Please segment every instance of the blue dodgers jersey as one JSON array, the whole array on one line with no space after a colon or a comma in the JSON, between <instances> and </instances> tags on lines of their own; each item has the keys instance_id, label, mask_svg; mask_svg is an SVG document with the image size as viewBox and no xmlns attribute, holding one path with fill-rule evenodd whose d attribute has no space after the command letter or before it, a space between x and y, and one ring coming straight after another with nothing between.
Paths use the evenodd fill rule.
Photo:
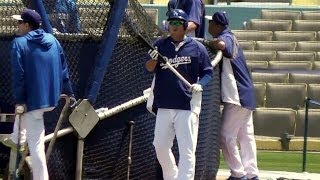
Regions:
<instances>
[{"instance_id":1,"label":"blue dodgers jersey","mask_svg":"<svg viewBox=\"0 0 320 180\"><path fill-rule=\"evenodd\" d=\"M173 42L171 36L166 38L157 40L154 44L155 47L157 47L159 53L163 55L166 60L191 84L198 82L198 76L200 79L208 74L211 78L213 69L207 52L204 46L196 41L189 37L186 37L184 41L182 46L176 46ZM190 102L192 95L187 86L173 73L166 66L166 65L158 61L155 72L155 84L153 92L154 96L153 108L162 108L175 109L190 110Z\"/></svg>"},{"instance_id":2,"label":"blue dodgers jersey","mask_svg":"<svg viewBox=\"0 0 320 180\"><path fill-rule=\"evenodd\" d=\"M233 72L228 75L233 75L236 82L236 85L237 91L234 92L238 94L236 94L230 95L234 97L239 97L240 105L245 108L249 109L254 110L256 106L255 102L254 89L253 82L251 78L249 70L248 70L244 54L242 48L238 45L237 49L239 50L237 52L233 52L234 50L234 45L239 44L233 42L234 35L233 34L229 29L225 29L219 36L218 39L219 39L225 42L226 46L226 48L223 52L223 56L230 59L230 64L232 71ZM224 61L220 62L224 65L228 64ZM237 42L236 38L235 41ZM235 55L235 57L232 56Z\"/></svg>"}]
</instances>

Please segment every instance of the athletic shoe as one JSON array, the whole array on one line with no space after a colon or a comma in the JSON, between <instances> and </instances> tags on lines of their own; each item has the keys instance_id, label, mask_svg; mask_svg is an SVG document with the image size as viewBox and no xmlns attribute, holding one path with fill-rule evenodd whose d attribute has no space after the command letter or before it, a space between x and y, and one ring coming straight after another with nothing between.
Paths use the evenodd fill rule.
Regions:
<instances>
[{"instance_id":1,"label":"athletic shoe","mask_svg":"<svg viewBox=\"0 0 320 180\"><path fill-rule=\"evenodd\" d=\"M11 138L6 138L1 141L3 145L8 146L6 147L12 148L15 152L17 149L17 144L14 143ZM24 143L20 146L20 150L18 151L23 152L24 152L26 148L26 144Z\"/></svg>"},{"instance_id":2,"label":"athletic shoe","mask_svg":"<svg viewBox=\"0 0 320 180\"><path fill-rule=\"evenodd\" d=\"M227 180L249 180L244 176L239 178L230 176Z\"/></svg>"},{"instance_id":3,"label":"athletic shoe","mask_svg":"<svg viewBox=\"0 0 320 180\"><path fill-rule=\"evenodd\" d=\"M250 179L251 180L259 180L258 176L256 176Z\"/></svg>"}]
</instances>

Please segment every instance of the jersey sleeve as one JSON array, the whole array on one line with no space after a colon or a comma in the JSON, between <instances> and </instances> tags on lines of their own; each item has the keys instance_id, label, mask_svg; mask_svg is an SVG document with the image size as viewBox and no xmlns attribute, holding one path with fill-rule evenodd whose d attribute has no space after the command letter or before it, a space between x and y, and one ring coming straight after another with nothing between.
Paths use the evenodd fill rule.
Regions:
<instances>
[{"instance_id":1,"label":"jersey sleeve","mask_svg":"<svg viewBox=\"0 0 320 180\"><path fill-rule=\"evenodd\" d=\"M228 36L220 36L218 39L223 41L225 44L225 50L223 50L223 55L228 58L231 58L233 53L233 43L234 45L232 37Z\"/></svg>"},{"instance_id":2,"label":"jersey sleeve","mask_svg":"<svg viewBox=\"0 0 320 180\"><path fill-rule=\"evenodd\" d=\"M191 21L195 23L199 26L201 22L202 14L202 8L201 3L200 1L202 0L194 0L193 3L189 3L191 4L191 7L189 13L188 12L189 17L189 21Z\"/></svg>"},{"instance_id":3,"label":"jersey sleeve","mask_svg":"<svg viewBox=\"0 0 320 180\"><path fill-rule=\"evenodd\" d=\"M25 104L26 102L26 91L25 80L23 64L23 60L20 53L21 51L21 49L15 39L12 43L11 54L11 66L12 78L13 90L13 94L15 101L15 103L20 104Z\"/></svg>"}]
</instances>

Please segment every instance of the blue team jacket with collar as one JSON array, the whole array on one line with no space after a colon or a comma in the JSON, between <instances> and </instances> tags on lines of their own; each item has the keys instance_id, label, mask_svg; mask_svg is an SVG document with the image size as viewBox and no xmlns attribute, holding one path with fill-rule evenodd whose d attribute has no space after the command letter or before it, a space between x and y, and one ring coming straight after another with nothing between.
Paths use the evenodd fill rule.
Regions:
<instances>
[{"instance_id":1,"label":"blue team jacket with collar","mask_svg":"<svg viewBox=\"0 0 320 180\"><path fill-rule=\"evenodd\" d=\"M67 65L62 48L60 44L53 35L46 33L41 29L37 29L26 34L26 35L15 38L12 43L11 58L11 63L13 88L15 103L20 104L26 104L28 111L50 107L56 107L61 93L64 93L68 95L73 95Z\"/></svg>"},{"instance_id":2,"label":"blue team jacket with collar","mask_svg":"<svg viewBox=\"0 0 320 180\"><path fill-rule=\"evenodd\" d=\"M166 60L172 64L172 65L190 84L197 83L199 76L199 84L204 86L212 79L213 73L213 69L207 52L204 46L200 43L196 41L189 37L185 37L184 44L180 47L175 46L171 37L161 39L157 40L154 44L160 54L162 54ZM153 91L154 97L153 107L156 108L179 109L186 110L191 110L190 103L192 95L188 88L182 81L177 78L175 74L170 71L164 64L158 61L155 72L155 83Z\"/></svg>"},{"instance_id":3,"label":"blue team jacket with collar","mask_svg":"<svg viewBox=\"0 0 320 180\"><path fill-rule=\"evenodd\" d=\"M217 38L225 42L226 46L225 50L223 52L223 56L229 59L230 64L227 64L224 60L220 62L220 70L225 68L221 68L224 65L230 65L232 70L228 75L229 79L231 75L236 82L235 91L230 91L238 94L230 95L234 97L239 97L239 102L237 103L230 102L234 104L239 104L243 107L252 110L256 108L253 82L250 75L243 52L242 48L238 45L237 40L231 31L227 27ZM222 84L224 80L223 77L221 77ZM230 89L233 87L231 86L228 88ZM226 82L228 83L230 79Z\"/></svg>"}]
</instances>

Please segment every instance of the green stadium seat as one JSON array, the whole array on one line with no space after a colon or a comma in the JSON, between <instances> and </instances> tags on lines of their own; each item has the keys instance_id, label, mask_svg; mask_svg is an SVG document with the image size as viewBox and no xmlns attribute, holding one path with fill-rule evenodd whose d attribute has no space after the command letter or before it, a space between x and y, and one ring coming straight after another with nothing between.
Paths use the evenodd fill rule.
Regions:
<instances>
[{"instance_id":1,"label":"green stadium seat","mask_svg":"<svg viewBox=\"0 0 320 180\"><path fill-rule=\"evenodd\" d=\"M307 96L307 85L304 83L267 83L266 94L266 107L271 108L289 108L297 110L300 109L304 108L305 104L305 100Z\"/></svg>"},{"instance_id":2,"label":"green stadium seat","mask_svg":"<svg viewBox=\"0 0 320 180\"><path fill-rule=\"evenodd\" d=\"M299 51L311 51L320 52L320 41L299 41L301 42L297 42L297 45L296 50Z\"/></svg>"},{"instance_id":3,"label":"green stadium seat","mask_svg":"<svg viewBox=\"0 0 320 180\"><path fill-rule=\"evenodd\" d=\"M250 19L246 24L245 28L248 30L252 30L267 31L291 31L292 29L292 21L290 20L281 20L263 19Z\"/></svg>"},{"instance_id":4,"label":"green stadium seat","mask_svg":"<svg viewBox=\"0 0 320 180\"><path fill-rule=\"evenodd\" d=\"M253 51L247 50L245 50L243 51L245 56L246 60L251 61L269 61L276 60L276 51L263 51L257 50Z\"/></svg>"},{"instance_id":5,"label":"green stadium seat","mask_svg":"<svg viewBox=\"0 0 320 180\"><path fill-rule=\"evenodd\" d=\"M317 36L317 33L314 31L275 31L274 34L274 40L279 41L315 41Z\"/></svg>"},{"instance_id":6,"label":"green stadium seat","mask_svg":"<svg viewBox=\"0 0 320 180\"><path fill-rule=\"evenodd\" d=\"M309 109L308 114L308 132L307 136L310 137L320 137L320 109ZM305 122L305 110L299 110L297 111L296 126L296 131L295 136L304 136Z\"/></svg>"},{"instance_id":7,"label":"green stadium seat","mask_svg":"<svg viewBox=\"0 0 320 180\"><path fill-rule=\"evenodd\" d=\"M302 18L300 19L305 20L320 20L320 12L318 11L303 11L301 12L302 14Z\"/></svg>"},{"instance_id":8,"label":"green stadium seat","mask_svg":"<svg viewBox=\"0 0 320 180\"><path fill-rule=\"evenodd\" d=\"M286 108L258 108L254 111L253 116L253 120L255 135L265 136L280 137L281 137L283 133L294 134L295 132L296 111L292 109Z\"/></svg>"},{"instance_id":9,"label":"green stadium seat","mask_svg":"<svg viewBox=\"0 0 320 180\"><path fill-rule=\"evenodd\" d=\"M256 41L256 50L276 51L294 51L296 48L296 42L290 41Z\"/></svg>"},{"instance_id":10,"label":"green stadium seat","mask_svg":"<svg viewBox=\"0 0 320 180\"><path fill-rule=\"evenodd\" d=\"M238 40L240 47L244 50L254 50L255 48L255 46L256 42L251 40Z\"/></svg>"},{"instance_id":11,"label":"green stadium seat","mask_svg":"<svg viewBox=\"0 0 320 180\"><path fill-rule=\"evenodd\" d=\"M308 97L313 100L320 102L320 83L314 84L310 84L312 83L308 84L307 89L308 87ZM320 106L312 104L311 103L310 108L313 108L320 109Z\"/></svg>"},{"instance_id":12,"label":"green stadium seat","mask_svg":"<svg viewBox=\"0 0 320 180\"><path fill-rule=\"evenodd\" d=\"M284 72L253 72L251 73L253 82L257 82L272 83L288 83L289 81L289 74Z\"/></svg>"},{"instance_id":13,"label":"green stadium seat","mask_svg":"<svg viewBox=\"0 0 320 180\"><path fill-rule=\"evenodd\" d=\"M311 70L313 67L313 63L309 61L269 61L269 69L280 69L285 70L283 69L292 70Z\"/></svg>"},{"instance_id":14,"label":"green stadium seat","mask_svg":"<svg viewBox=\"0 0 320 180\"><path fill-rule=\"evenodd\" d=\"M267 69L268 67L268 61L248 61L246 62L248 67L250 70L257 69Z\"/></svg>"},{"instance_id":15,"label":"green stadium seat","mask_svg":"<svg viewBox=\"0 0 320 180\"><path fill-rule=\"evenodd\" d=\"M284 20L297 20L301 19L301 13L300 11L288 10L278 10L262 9L261 12L261 18L264 19Z\"/></svg>"},{"instance_id":16,"label":"green stadium seat","mask_svg":"<svg viewBox=\"0 0 320 180\"><path fill-rule=\"evenodd\" d=\"M266 89L266 83L261 82L257 83L255 81L254 85L255 99L257 108L258 107L264 107L265 105Z\"/></svg>"},{"instance_id":17,"label":"green stadium seat","mask_svg":"<svg viewBox=\"0 0 320 180\"><path fill-rule=\"evenodd\" d=\"M320 27L320 20L295 20L294 22L293 20L293 25L292 30L295 31L319 31Z\"/></svg>"},{"instance_id":18,"label":"green stadium seat","mask_svg":"<svg viewBox=\"0 0 320 180\"><path fill-rule=\"evenodd\" d=\"M320 61L315 61L313 67L313 69L318 70L320 70Z\"/></svg>"},{"instance_id":19,"label":"green stadium seat","mask_svg":"<svg viewBox=\"0 0 320 180\"><path fill-rule=\"evenodd\" d=\"M316 53L312 51L277 51L277 53L276 60L279 61L311 61L311 62L315 61L316 55Z\"/></svg>"},{"instance_id":20,"label":"green stadium seat","mask_svg":"<svg viewBox=\"0 0 320 180\"><path fill-rule=\"evenodd\" d=\"M266 31L248 30L232 30L233 34L234 33L238 40L245 40L262 41L271 41L273 37L273 32L271 31Z\"/></svg>"},{"instance_id":21,"label":"green stadium seat","mask_svg":"<svg viewBox=\"0 0 320 180\"><path fill-rule=\"evenodd\" d=\"M299 72L290 72L289 75L289 82L292 83L298 83L315 84L320 84L320 73L316 74L315 73ZM320 91L318 93L320 96Z\"/></svg>"}]
</instances>

